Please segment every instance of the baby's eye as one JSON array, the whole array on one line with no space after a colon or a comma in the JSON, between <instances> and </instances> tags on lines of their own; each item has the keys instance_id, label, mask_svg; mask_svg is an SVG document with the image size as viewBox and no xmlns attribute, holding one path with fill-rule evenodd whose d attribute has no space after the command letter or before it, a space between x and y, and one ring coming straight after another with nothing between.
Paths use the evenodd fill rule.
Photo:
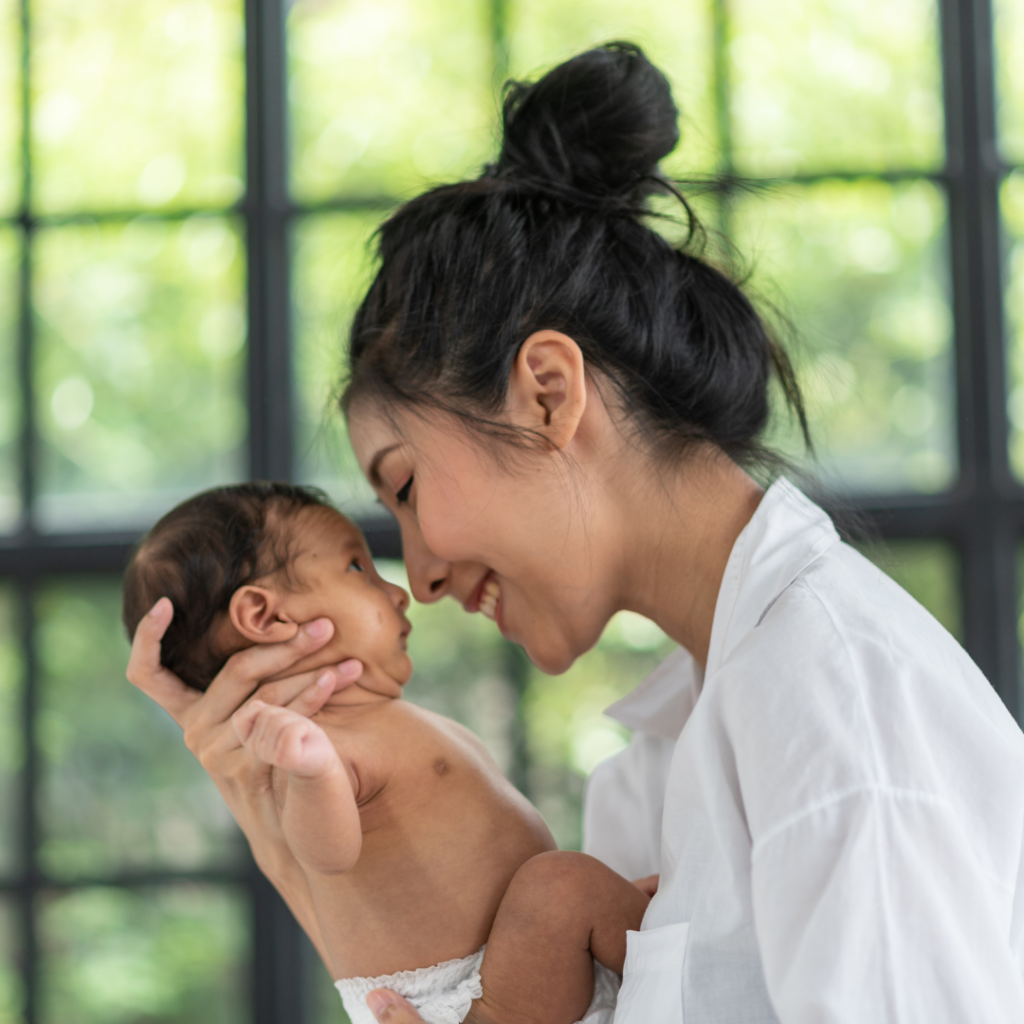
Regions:
<instances>
[{"instance_id":1,"label":"baby's eye","mask_svg":"<svg viewBox=\"0 0 1024 1024\"><path fill-rule=\"evenodd\" d=\"M351 572L353 570L361 573L365 572L365 568L361 564L357 558L353 558L348 568Z\"/></svg>"},{"instance_id":2,"label":"baby's eye","mask_svg":"<svg viewBox=\"0 0 1024 1024\"><path fill-rule=\"evenodd\" d=\"M399 505L406 503L409 498L410 492L414 477L410 476L406 483L396 493L396 499Z\"/></svg>"}]
</instances>

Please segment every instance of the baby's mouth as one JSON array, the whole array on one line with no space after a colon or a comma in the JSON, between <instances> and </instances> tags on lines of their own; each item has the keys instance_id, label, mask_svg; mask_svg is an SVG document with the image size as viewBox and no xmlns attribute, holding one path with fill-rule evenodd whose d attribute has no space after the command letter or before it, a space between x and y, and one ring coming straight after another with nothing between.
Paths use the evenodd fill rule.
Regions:
<instances>
[{"instance_id":1,"label":"baby's mouth","mask_svg":"<svg viewBox=\"0 0 1024 1024\"><path fill-rule=\"evenodd\" d=\"M478 609L487 617L493 621L496 619L496 613L501 594L500 583L492 576L485 581L479 600Z\"/></svg>"}]
</instances>

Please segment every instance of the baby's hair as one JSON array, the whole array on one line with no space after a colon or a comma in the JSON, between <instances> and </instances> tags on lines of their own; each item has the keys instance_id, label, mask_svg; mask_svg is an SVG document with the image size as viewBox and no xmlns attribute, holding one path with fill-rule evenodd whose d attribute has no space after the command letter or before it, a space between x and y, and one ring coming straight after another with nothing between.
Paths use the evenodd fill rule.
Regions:
<instances>
[{"instance_id":1,"label":"baby's hair","mask_svg":"<svg viewBox=\"0 0 1024 1024\"><path fill-rule=\"evenodd\" d=\"M286 569L291 557L289 532L281 526L284 520L309 507L332 508L325 494L318 489L282 483L254 482L215 488L192 497L166 514L140 543L126 571L123 583L123 621L130 640L141 620L161 596L171 599L175 614L161 644L161 663L195 689L205 690L227 659L214 649L213 625L228 611L232 595L240 587Z\"/></svg>"}]
</instances>

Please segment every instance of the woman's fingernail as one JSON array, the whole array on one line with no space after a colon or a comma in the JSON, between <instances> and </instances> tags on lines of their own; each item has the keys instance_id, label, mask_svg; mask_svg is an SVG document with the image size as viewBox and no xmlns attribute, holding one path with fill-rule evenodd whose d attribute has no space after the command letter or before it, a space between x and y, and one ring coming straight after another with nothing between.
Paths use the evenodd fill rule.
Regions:
<instances>
[{"instance_id":1,"label":"woman's fingernail","mask_svg":"<svg viewBox=\"0 0 1024 1024\"><path fill-rule=\"evenodd\" d=\"M313 621L305 626L305 631L308 636L313 639L319 639L325 637L329 632L331 628L331 624L328 619L323 618Z\"/></svg>"},{"instance_id":2,"label":"woman's fingernail","mask_svg":"<svg viewBox=\"0 0 1024 1024\"><path fill-rule=\"evenodd\" d=\"M154 605L151 609L148 614L153 617L159 617L165 603L169 600L165 597L161 597Z\"/></svg>"},{"instance_id":3,"label":"woman's fingernail","mask_svg":"<svg viewBox=\"0 0 1024 1024\"><path fill-rule=\"evenodd\" d=\"M396 998L393 993L387 990L373 990L366 997L366 1002L368 1007L375 1017L380 1018L382 1013L397 1002Z\"/></svg>"},{"instance_id":4,"label":"woman's fingernail","mask_svg":"<svg viewBox=\"0 0 1024 1024\"><path fill-rule=\"evenodd\" d=\"M343 683L348 683L355 682L362 674L363 670L363 666L360 661L353 659L349 659L338 664L337 668Z\"/></svg>"},{"instance_id":5,"label":"woman's fingernail","mask_svg":"<svg viewBox=\"0 0 1024 1024\"><path fill-rule=\"evenodd\" d=\"M316 680L315 686L320 689L332 689L334 685L334 679L333 672L329 670L321 674Z\"/></svg>"}]
</instances>

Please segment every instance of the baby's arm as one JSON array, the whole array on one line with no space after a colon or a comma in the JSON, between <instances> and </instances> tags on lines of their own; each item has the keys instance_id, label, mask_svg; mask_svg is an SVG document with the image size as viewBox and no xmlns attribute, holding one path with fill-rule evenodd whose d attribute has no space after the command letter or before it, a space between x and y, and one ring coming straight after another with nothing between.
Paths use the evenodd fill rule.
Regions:
<instances>
[{"instance_id":1,"label":"baby's arm","mask_svg":"<svg viewBox=\"0 0 1024 1024\"><path fill-rule=\"evenodd\" d=\"M253 700L241 708L233 718L234 727L243 745L258 759L288 772L287 787L280 813L283 833L295 857L309 873L328 875L346 872L355 864L360 852L362 836L359 814L349 774L325 732L312 721L293 711Z\"/></svg>"}]
</instances>

